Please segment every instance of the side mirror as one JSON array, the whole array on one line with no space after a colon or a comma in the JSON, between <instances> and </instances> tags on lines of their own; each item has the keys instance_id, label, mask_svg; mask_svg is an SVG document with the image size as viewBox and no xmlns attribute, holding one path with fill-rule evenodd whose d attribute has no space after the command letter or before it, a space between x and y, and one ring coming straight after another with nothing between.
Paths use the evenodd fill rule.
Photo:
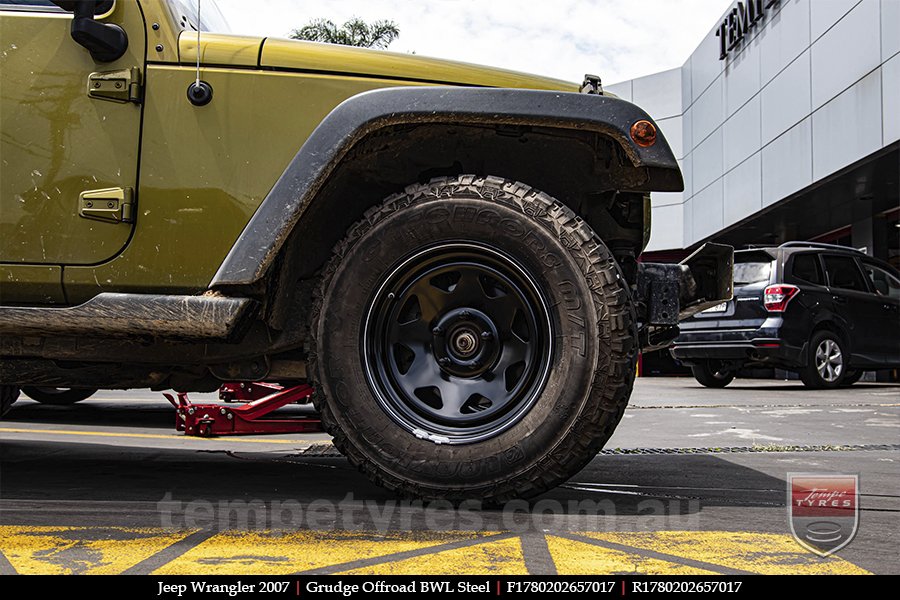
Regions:
<instances>
[{"instance_id":1,"label":"side mirror","mask_svg":"<svg viewBox=\"0 0 900 600\"><path fill-rule=\"evenodd\" d=\"M54 4L65 10L74 14L70 32L73 39L89 51L96 62L112 62L123 56L128 47L128 39L124 30L119 25L99 23L94 20L95 15L107 13L112 9L115 0L52 0Z\"/></svg>"}]
</instances>

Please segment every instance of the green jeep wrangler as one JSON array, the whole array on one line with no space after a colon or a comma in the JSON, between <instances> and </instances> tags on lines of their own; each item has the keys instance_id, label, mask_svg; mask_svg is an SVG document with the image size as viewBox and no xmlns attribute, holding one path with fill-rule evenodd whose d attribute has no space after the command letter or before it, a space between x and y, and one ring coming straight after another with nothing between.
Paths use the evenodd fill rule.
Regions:
<instances>
[{"instance_id":1,"label":"green jeep wrangler","mask_svg":"<svg viewBox=\"0 0 900 600\"><path fill-rule=\"evenodd\" d=\"M194 0L0 0L0 158L0 378L4 413L25 387L213 391L224 381L312 382L315 405L338 450L374 481L405 496L496 501L539 494L575 474L605 444L623 415L634 382L637 353L675 338L678 320L731 296L731 247L706 245L681 265L639 264L650 230L649 191L682 191L682 176L667 142L643 109L604 93L597 78L588 75L583 85L416 56L280 39L229 35L212 0L204 0L199 20Z\"/></svg>"}]
</instances>

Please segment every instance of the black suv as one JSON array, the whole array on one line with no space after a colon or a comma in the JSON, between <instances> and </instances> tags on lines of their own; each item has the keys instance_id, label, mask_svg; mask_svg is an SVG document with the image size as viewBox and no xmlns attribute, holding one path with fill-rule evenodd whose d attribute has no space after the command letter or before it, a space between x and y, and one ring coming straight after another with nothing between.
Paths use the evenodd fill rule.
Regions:
<instances>
[{"instance_id":1,"label":"black suv","mask_svg":"<svg viewBox=\"0 0 900 600\"><path fill-rule=\"evenodd\" d=\"M815 388L833 388L854 384L865 370L900 368L900 281L894 267L851 248L803 242L790 242L776 248L761 248L734 252L734 299L697 314L680 325L681 333L672 346L673 356L691 367L695 377L703 386L720 388L730 384L737 371L745 367L766 366L796 371L807 386Z\"/></svg>"}]
</instances>

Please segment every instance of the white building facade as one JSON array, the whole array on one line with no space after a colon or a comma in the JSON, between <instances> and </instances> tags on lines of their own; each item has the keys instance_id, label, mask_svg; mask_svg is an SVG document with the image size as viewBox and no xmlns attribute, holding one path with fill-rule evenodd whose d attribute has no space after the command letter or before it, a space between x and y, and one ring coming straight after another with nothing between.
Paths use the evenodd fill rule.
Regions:
<instances>
[{"instance_id":1,"label":"white building facade","mask_svg":"<svg viewBox=\"0 0 900 600\"><path fill-rule=\"evenodd\" d=\"M900 0L746 0L734 4L681 68L611 85L605 89L646 109L657 121L681 165L685 181L685 192L652 194L653 226L650 251L688 249L710 239L740 246L799 240L831 241L865 248L869 253L897 264L898 177L900 162Z\"/></svg>"}]
</instances>

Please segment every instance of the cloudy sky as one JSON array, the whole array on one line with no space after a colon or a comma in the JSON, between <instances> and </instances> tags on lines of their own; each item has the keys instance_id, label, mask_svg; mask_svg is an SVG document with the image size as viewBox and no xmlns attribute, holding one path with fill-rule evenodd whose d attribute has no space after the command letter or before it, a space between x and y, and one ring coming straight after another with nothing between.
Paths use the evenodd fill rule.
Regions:
<instances>
[{"instance_id":1,"label":"cloudy sky","mask_svg":"<svg viewBox=\"0 0 900 600\"><path fill-rule=\"evenodd\" d=\"M596 73L608 84L680 66L733 2L728 0L421 0L414 2L399 0L330 0L326 2L299 0L216 0L234 32L282 37L314 18L328 18L339 24L355 15L366 20L391 19L400 25L400 38L391 45L390 50L492 65L580 82L585 73Z\"/></svg>"}]
</instances>

